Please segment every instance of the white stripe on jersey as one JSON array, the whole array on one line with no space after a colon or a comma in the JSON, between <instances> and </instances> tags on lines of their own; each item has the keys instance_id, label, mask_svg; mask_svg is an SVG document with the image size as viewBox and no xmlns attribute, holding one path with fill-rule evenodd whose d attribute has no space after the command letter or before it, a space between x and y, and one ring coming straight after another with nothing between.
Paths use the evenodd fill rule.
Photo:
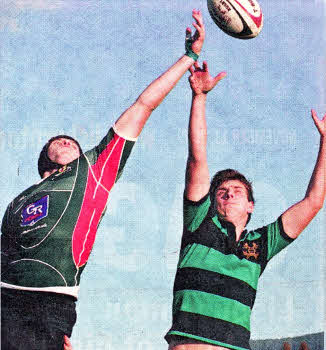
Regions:
<instances>
[{"instance_id":1,"label":"white stripe on jersey","mask_svg":"<svg viewBox=\"0 0 326 350\"><path fill-rule=\"evenodd\" d=\"M88 234L89 234L91 225L96 211L96 209L94 209L94 210L91 217L89 224L88 230L85 236L84 242L83 244L83 248L80 253L79 258L79 260L76 267L77 271L75 275L75 284L77 287L77 277L79 270L79 266L81 259L83 253L85 249L85 245L87 240Z\"/></svg>"},{"instance_id":2,"label":"white stripe on jersey","mask_svg":"<svg viewBox=\"0 0 326 350\"><path fill-rule=\"evenodd\" d=\"M40 260L32 259L30 259L24 258L19 260L13 261L9 264L13 264L23 261L31 261L40 263L45 265L51 268L57 272L63 280L66 286L67 286L67 283L63 275L55 268L51 265Z\"/></svg>"},{"instance_id":3,"label":"white stripe on jersey","mask_svg":"<svg viewBox=\"0 0 326 350\"><path fill-rule=\"evenodd\" d=\"M32 246L28 247L23 246L21 245L22 248L28 250L26 249L31 249L36 247L38 246L48 237L58 224L63 216L69 205L75 187L76 181L78 175L79 167L79 157L77 163L77 168L75 177L74 181L73 186L70 192L71 192L70 196L64 209L61 215L57 221L46 235L40 242Z\"/></svg>"}]
</instances>

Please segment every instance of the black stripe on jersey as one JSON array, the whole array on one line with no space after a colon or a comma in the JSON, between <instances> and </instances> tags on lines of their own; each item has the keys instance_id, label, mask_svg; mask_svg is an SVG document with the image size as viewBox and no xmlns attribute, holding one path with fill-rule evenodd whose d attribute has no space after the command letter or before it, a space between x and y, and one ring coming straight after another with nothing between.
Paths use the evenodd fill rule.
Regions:
<instances>
[{"instance_id":1,"label":"black stripe on jersey","mask_svg":"<svg viewBox=\"0 0 326 350\"><path fill-rule=\"evenodd\" d=\"M179 311L177 315L177 319L174 320L173 325L166 337L166 339L169 343L169 332L171 336L174 329L180 336L180 332L206 339L212 344L209 340L244 348L250 349L249 343L250 333L248 330L241 326L225 321L201 315L197 314Z\"/></svg>"},{"instance_id":2,"label":"black stripe on jersey","mask_svg":"<svg viewBox=\"0 0 326 350\"><path fill-rule=\"evenodd\" d=\"M239 280L235 278L214 272L196 268L185 267L187 268L181 268L177 270L174 286L174 292L181 290L196 290L209 293L237 301L252 308L255 298L256 293L255 289L243 281Z\"/></svg>"},{"instance_id":3,"label":"black stripe on jersey","mask_svg":"<svg viewBox=\"0 0 326 350\"><path fill-rule=\"evenodd\" d=\"M185 229L182 238L181 249L185 248L189 244L197 243L219 251L225 254L232 254L234 242L232 243L233 240L229 238L233 235L235 240L235 232L229 231L229 236L219 230L214 223L211 218L207 217L201 224L197 230L193 232L193 233Z\"/></svg>"}]
</instances>

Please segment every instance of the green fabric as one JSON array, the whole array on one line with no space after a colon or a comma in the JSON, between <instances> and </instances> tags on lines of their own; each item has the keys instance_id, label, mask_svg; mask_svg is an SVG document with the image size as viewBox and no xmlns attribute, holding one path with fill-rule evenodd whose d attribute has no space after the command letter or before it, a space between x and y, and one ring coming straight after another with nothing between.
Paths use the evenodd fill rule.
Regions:
<instances>
[{"instance_id":1,"label":"green fabric","mask_svg":"<svg viewBox=\"0 0 326 350\"><path fill-rule=\"evenodd\" d=\"M222 232L227 236L228 236L227 229L222 226L217 216L216 216L212 218L212 220L215 224L220 230Z\"/></svg>"},{"instance_id":2,"label":"green fabric","mask_svg":"<svg viewBox=\"0 0 326 350\"><path fill-rule=\"evenodd\" d=\"M185 47L186 53L184 54L192 58L196 61L197 61L199 57L200 56L193 52L192 48L193 40L191 35L192 34L187 32L185 40Z\"/></svg>"},{"instance_id":3,"label":"green fabric","mask_svg":"<svg viewBox=\"0 0 326 350\"><path fill-rule=\"evenodd\" d=\"M226 255L214 249L198 244L191 244L183 249L187 249L187 254L180 253L183 257L179 264L178 268L191 267L208 270L236 278L249 284L252 288L257 289L258 280L261 270L260 265L249 261L246 259L240 259L236 256L232 254Z\"/></svg>"},{"instance_id":4,"label":"green fabric","mask_svg":"<svg viewBox=\"0 0 326 350\"><path fill-rule=\"evenodd\" d=\"M249 349L250 327L250 315L254 302L259 278L269 259L290 243L285 234L280 220L252 231L242 233L241 238L237 243L234 225L219 220L217 213L212 217L211 212L212 208L208 194L197 202L191 202L185 198L184 205L184 229L178 266L174 287L173 318L173 324L167 336L178 335L201 340L208 343L222 346L232 349Z\"/></svg>"},{"instance_id":5,"label":"green fabric","mask_svg":"<svg viewBox=\"0 0 326 350\"><path fill-rule=\"evenodd\" d=\"M199 57L199 55L198 55L191 50L190 50L186 52L185 55L193 59L195 60L193 61L197 61Z\"/></svg>"},{"instance_id":6,"label":"green fabric","mask_svg":"<svg viewBox=\"0 0 326 350\"><path fill-rule=\"evenodd\" d=\"M193 205L191 201L185 200L184 209L184 225L190 232L194 232L200 225L206 216L210 207L211 202L209 196L207 196L207 199L203 201L204 202L199 205Z\"/></svg>"},{"instance_id":7,"label":"green fabric","mask_svg":"<svg viewBox=\"0 0 326 350\"><path fill-rule=\"evenodd\" d=\"M242 304L234 300L204 292L192 290L183 290L175 292L175 298L173 314L179 311L178 310L195 313L219 319L237 324L250 330L250 315L251 311L250 307Z\"/></svg>"},{"instance_id":8,"label":"green fabric","mask_svg":"<svg viewBox=\"0 0 326 350\"><path fill-rule=\"evenodd\" d=\"M291 240L287 240L283 238L280 231L280 227L278 223L278 221L277 221L268 226L268 254L267 259L269 260L286 247L291 243Z\"/></svg>"}]
</instances>

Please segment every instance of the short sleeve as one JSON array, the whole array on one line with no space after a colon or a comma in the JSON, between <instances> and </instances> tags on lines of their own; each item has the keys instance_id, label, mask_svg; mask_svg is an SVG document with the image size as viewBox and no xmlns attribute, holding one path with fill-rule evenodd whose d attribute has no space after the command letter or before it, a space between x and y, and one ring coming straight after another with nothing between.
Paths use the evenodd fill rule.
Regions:
<instances>
[{"instance_id":1,"label":"short sleeve","mask_svg":"<svg viewBox=\"0 0 326 350\"><path fill-rule=\"evenodd\" d=\"M270 224L266 226L267 232L267 237L268 249L267 260L269 260L286 247L292 242L295 240L291 238L285 233L283 226L282 220L282 216L280 216L275 222Z\"/></svg>"},{"instance_id":2,"label":"short sleeve","mask_svg":"<svg viewBox=\"0 0 326 350\"><path fill-rule=\"evenodd\" d=\"M200 226L204 219L207 215L211 204L209 193L200 200L195 202L195 201L188 200L184 194L184 226L188 231L193 232Z\"/></svg>"},{"instance_id":3,"label":"short sleeve","mask_svg":"<svg viewBox=\"0 0 326 350\"><path fill-rule=\"evenodd\" d=\"M103 181L103 185L109 189L117 181L121 175L127 160L135 143L135 140L128 140L116 133L112 127L107 134L96 147L86 152L84 155L89 162L93 173L98 180Z\"/></svg>"}]
</instances>

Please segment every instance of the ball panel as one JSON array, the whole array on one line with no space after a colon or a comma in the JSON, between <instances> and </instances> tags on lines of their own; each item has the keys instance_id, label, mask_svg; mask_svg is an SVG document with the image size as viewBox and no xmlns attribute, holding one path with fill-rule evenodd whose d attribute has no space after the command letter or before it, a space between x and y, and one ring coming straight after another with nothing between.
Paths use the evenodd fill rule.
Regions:
<instances>
[{"instance_id":1,"label":"ball panel","mask_svg":"<svg viewBox=\"0 0 326 350\"><path fill-rule=\"evenodd\" d=\"M257 0L207 0L207 4L210 15L217 26L229 35L241 39L248 39L256 37L262 29L263 23L263 15Z\"/></svg>"},{"instance_id":2,"label":"ball panel","mask_svg":"<svg viewBox=\"0 0 326 350\"><path fill-rule=\"evenodd\" d=\"M241 33L244 28L243 23L237 13L227 0L208 0L207 5L208 3L208 9L211 16L214 21L220 28L228 33L228 32Z\"/></svg>"},{"instance_id":3,"label":"ball panel","mask_svg":"<svg viewBox=\"0 0 326 350\"><path fill-rule=\"evenodd\" d=\"M263 17L262 12L259 5L257 1L251 0L228 0L230 1L230 5L234 6L234 7L241 16L247 19L250 17L251 21L245 21L249 24L250 28L254 28L250 25L253 21L253 25L257 26L256 27L256 28L260 28L262 24L262 19Z\"/></svg>"},{"instance_id":4,"label":"ball panel","mask_svg":"<svg viewBox=\"0 0 326 350\"><path fill-rule=\"evenodd\" d=\"M255 17L259 17L261 12L260 6L256 0L232 0L231 1L235 7L237 5L243 9L245 11L251 15Z\"/></svg>"}]
</instances>

